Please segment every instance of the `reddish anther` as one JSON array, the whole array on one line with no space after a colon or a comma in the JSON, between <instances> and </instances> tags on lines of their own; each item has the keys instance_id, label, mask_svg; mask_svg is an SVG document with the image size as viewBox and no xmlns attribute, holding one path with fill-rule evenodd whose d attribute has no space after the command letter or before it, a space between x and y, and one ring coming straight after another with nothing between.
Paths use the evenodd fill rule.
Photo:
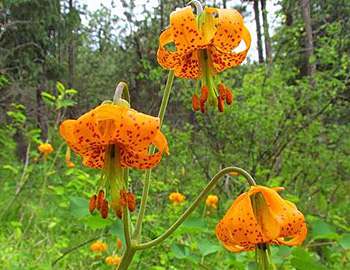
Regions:
<instances>
[{"instance_id":1,"label":"reddish anther","mask_svg":"<svg viewBox=\"0 0 350 270\"><path fill-rule=\"evenodd\" d=\"M99 190L99 192L97 196L96 206L99 211L101 211L101 209L103 205L104 196L104 192L103 190Z\"/></svg>"},{"instance_id":2,"label":"reddish anther","mask_svg":"<svg viewBox=\"0 0 350 270\"><path fill-rule=\"evenodd\" d=\"M205 103L207 101L208 97L209 90L207 86L203 86L202 89L202 91L200 99L200 103Z\"/></svg>"},{"instance_id":3,"label":"reddish anther","mask_svg":"<svg viewBox=\"0 0 350 270\"><path fill-rule=\"evenodd\" d=\"M199 100L198 96L194 93L192 99L193 110L196 111L200 110L199 109Z\"/></svg>"},{"instance_id":4,"label":"reddish anther","mask_svg":"<svg viewBox=\"0 0 350 270\"><path fill-rule=\"evenodd\" d=\"M226 89L226 102L229 106L230 105L233 103L233 95L231 90L230 89Z\"/></svg>"},{"instance_id":5,"label":"reddish anther","mask_svg":"<svg viewBox=\"0 0 350 270\"><path fill-rule=\"evenodd\" d=\"M95 195L91 196L89 203L89 209L90 213L93 213L96 207L97 201L97 197L98 196Z\"/></svg>"},{"instance_id":6,"label":"reddish anther","mask_svg":"<svg viewBox=\"0 0 350 270\"><path fill-rule=\"evenodd\" d=\"M125 190L123 189L121 190L120 191L120 204L122 207L126 207L127 203L127 195Z\"/></svg>"},{"instance_id":7,"label":"reddish anther","mask_svg":"<svg viewBox=\"0 0 350 270\"><path fill-rule=\"evenodd\" d=\"M123 213L122 209L117 209L116 212L117 217L120 219L122 219L122 215Z\"/></svg>"},{"instance_id":8,"label":"reddish anther","mask_svg":"<svg viewBox=\"0 0 350 270\"><path fill-rule=\"evenodd\" d=\"M205 103L200 103L200 108L202 113L205 113L206 109L205 107Z\"/></svg>"},{"instance_id":9,"label":"reddish anther","mask_svg":"<svg viewBox=\"0 0 350 270\"><path fill-rule=\"evenodd\" d=\"M224 105L224 100L219 97L217 98L218 100L218 109L220 112L224 112L224 108L225 104Z\"/></svg>"},{"instance_id":10,"label":"reddish anther","mask_svg":"<svg viewBox=\"0 0 350 270\"><path fill-rule=\"evenodd\" d=\"M102 205L100 212L101 212L101 216L104 220L105 219L108 217L108 209L109 211L108 202L105 200L103 200Z\"/></svg>"},{"instance_id":11,"label":"reddish anther","mask_svg":"<svg viewBox=\"0 0 350 270\"><path fill-rule=\"evenodd\" d=\"M134 212L136 208L136 199L134 194L130 192L128 192L127 195L128 208L130 212Z\"/></svg>"},{"instance_id":12,"label":"reddish anther","mask_svg":"<svg viewBox=\"0 0 350 270\"><path fill-rule=\"evenodd\" d=\"M223 100L227 99L226 98L226 89L225 87L221 82L218 86L219 98Z\"/></svg>"}]
</instances>

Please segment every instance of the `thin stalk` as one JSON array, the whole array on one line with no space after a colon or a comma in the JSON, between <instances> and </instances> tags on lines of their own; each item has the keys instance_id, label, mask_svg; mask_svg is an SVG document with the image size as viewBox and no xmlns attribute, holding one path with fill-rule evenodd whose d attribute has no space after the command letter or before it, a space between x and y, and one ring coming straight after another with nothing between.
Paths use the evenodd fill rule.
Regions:
<instances>
[{"instance_id":1,"label":"thin stalk","mask_svg":"<svg viewBox=\"0 0 350 270\"><path fill-rule=\"evenodd\" d=\"M46 163L44 164L45 166L44 173L45 175L43 180L43 184L41 192L38 206L34 208L30 216L27 224L25 229L24 229L21 237L23 238L29 228L34 217L34 215L38 207L42 205L45 191L46 189L46 185L48 177L49 176L48 173L52 170L55 163L63 146L66 144L63 142L58 149L54 158L48 171L46 169Z\"/></svg>"},{"instance_id":2,"label":"thin stalk","mask_svg":"<svg viewBox=\"0 0 350 270\"><path fill-rule=\"evenodd\" d=\"M123 227L125 240L126 248L131 247L131 238L130 234L129 219L129 212L127 207L123 207L123 217L122 215L123 222Z\"/></svg>"},{"instance_id":3,"label":"thin stalk","mask_svg":"<svg viewBox=\"0 0 350 270\"><path fill-rule=\"evenodd\" d=\"M138 239L141 233L142 227L142 223L146 208L146 207L149 191L150 182L151 170L147 170L145 174L144 186L143 187L142 196L140 206L138 217L136 223L135 230L132 236L132 239ZM158 115L158 116L160 120L160 125L161 127L163 121L167 106L174 77L174 72L175 71L171 70L168 75L167 82L165 87L162 101ZM153 154L155 150L155 146L153 144L150 148L150 154Z\"/></svg>"},{"instance_id":4,"label":"thin stalk","mask_svg":"<svg viewBox=\"0 0 350 270\"><path fill-rule=\"evenodd\" d=\"M249 173L242 169L237 167L227 167L218 172L207 185L202 191L192 204L174 224L166 231L162 235L155 239L147 243L136 245L134 249L139 250L149 248L159 244L172 234L186 219L196 208L200 204L201 200L207 196L211 190L223 176L232 172L236 172L245 177L249 185L256 185L254 180Z\"/></svg>"},{"instance_id":5,"label":"thin stalk","mask_svg":"<svg viewBox=\"0 0 350 270\"><path fill-rule=\"evenodd\" d=\"M122 258L122 260L117 269L120 270L124 270L128 269L128 268L131 263L136 251L131 245L129 248L127 247L124 254Z\"/></svg>"}]
</instances>

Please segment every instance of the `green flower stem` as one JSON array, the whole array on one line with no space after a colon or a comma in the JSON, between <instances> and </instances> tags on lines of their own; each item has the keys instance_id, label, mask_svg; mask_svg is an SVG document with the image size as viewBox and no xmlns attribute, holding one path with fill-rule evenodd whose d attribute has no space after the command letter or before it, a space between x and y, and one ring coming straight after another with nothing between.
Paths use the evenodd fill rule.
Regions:
<instances>
[{"instance_id":1,"label":"green flower stem","mask_svg":"<svg viewBox=\"0 0 350 270\"><path fill-rule=\"evenodd\" d=\"M147 170L145 174L144 186L143 187L142 196L140 205L139 214L136 222L135 229L135 230L132 236L132 239L138 239L141 233L142 227L142 223L146 208L147 201L149 192L150 180L151 170ZM158 116L160 120L160 125L161 127L163 121L168 102L170 94L170 92L173 82L174 76L174 72L175 71L171 70L168 75L167 82L165 88L161 105L158 115ZM153 154L155 150L155 146L153 144L150 148L150 154Z\"/></svg>"},{"instance_id":2,"label":"green flower stem","mask_svg":"<svg viewBox=\"0 0 350 270\"><path fill-rule=\"evenodd\" d=\"M192 4L193 5L195 6L196 10L196 15L201 15L203 12L203 8L201 4L198 0L193 0L189 2L188 5Z\"/></svg>"},{"instance_id":3,"label":"green flower stem","mask_svg":"<svg viewBox=\"0 0 350 270\"><path fill-rule=\"evenodd\" d=\"M117 269L120 270L124 270L128 269L129 265L130 265L135 254L136 250L133 246L129 246L131 247L127 247L123 256L122 260Z\"/></svg>"},{"instance_id":4,"label":"green flower stem","mask_svg":"<svg viewBox=\"0 0 350 270\"><path fill-rule=\"evenodd\" d=\"M155 239L147 243L136 245L134 249L139 250L149 248L159 244L172 234L186 219L196 208L200 203L202 199L208 195L211 190L223 176L232 172L236 172L245 177L249 185L256 185L254 180L249 173L242 169L237 167L227 167L218 172L207 185L192 204L174 224L166 231L162 235Z\"/></svg>"},{"instance_id":5,"label":"green flower stem","mask_svg":"<svg viewBox=\"0 0 350 270\"><path fill-rule=\"evenodd\" d=\"M115 102L122 98L122 95L126 101L130 104L130 97L128 85L124 82L121 82L117 85L113 99L113 102Z\"/></svg>"},{"instance_id":6,"label":"green flower stem","mask_svg":"<svg viewBox=\"0 0 350 270\"><path fill-rule=\"evenodd\" d=\"M123 217L122 215L123 224L124 236L125 240L126 248L131 247L131 238L130 234L129 219L129 214L128 207L123 207Z\"/></svg>"},{"instance_id":7,"label":"green flower stem","mask_svg":"<svg viewBox=\"0 0 350 270\"><path fill-rule=\"evenodd\" d=\"M48 170L47 169L47 161L45 157L44 160L44 177L43 184L41 192L40 200L39 202L39 206L42 206L43 200L44 195L46 190L47 180L49 176L49 172L52 171L53 168L62 149L65 144L65 142L63 142L59 147L50 166Z\"/></svg>"}]
</instances>

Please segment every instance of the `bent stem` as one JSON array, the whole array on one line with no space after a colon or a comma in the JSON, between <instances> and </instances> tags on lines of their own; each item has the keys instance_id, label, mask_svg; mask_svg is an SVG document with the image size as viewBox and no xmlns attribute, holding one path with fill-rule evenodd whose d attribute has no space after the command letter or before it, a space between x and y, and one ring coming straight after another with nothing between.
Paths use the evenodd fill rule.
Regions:
<instances>
[{"instance_id":1,"label":"bent stem","mask_svg":"<svg viewBox=\"0 0 350 270\"><path fill-rule=\"evenodd\" d=\"M145 176L144 184L143 188L142 195L139 212L135 227L135 230L131 238L137 240L140 236L142 228L142 223L146 208L147 201L149 192L150 178L151 174L151 170L150 169L146 171ZM171 70L168 75L167 82L165 88L163 97L162 101L158 115L160 123L160 128L161 126L163 121L167 106L174 77L174 72L175 71ZM150 154L153 154L155 150L155 146L153 144L150 148Z\"/></svg>"},{"instance_id":2,"label":"bent stem","mask_svg":"<svg viewBox=\"0 0 350 270\"><path fill-rule=\"evenodd\" d=\"M250 186L256 185L255 181L249 173L242 169L237 167L227 167L218 172L207 185L192 204L174 224L166 231L162 235L155 239L147 243L136 245L134 249L139 250L149 248L159 244L172 234L186 219L196 208L204 197L206 197L212 189L223 176L230 173L235 172L245 177Z\"/></svg>"}]
</instances>

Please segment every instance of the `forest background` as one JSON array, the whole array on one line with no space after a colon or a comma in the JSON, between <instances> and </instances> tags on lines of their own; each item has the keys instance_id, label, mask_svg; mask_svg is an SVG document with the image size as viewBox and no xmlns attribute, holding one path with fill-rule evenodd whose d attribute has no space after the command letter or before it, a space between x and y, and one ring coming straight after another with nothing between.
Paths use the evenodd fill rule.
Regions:
<instances>
[{"instance_id":1,"label":"forest background","mask_svg":"<svg viewBox=\"0 0 350 270\"><path fill-rule=\"evenodd\" d=\"M239 166L250 172L259 184L271 186L285 186L283 197L297 204L307 219L309 234L302 247L273 247L272 252L277 268L291 270L350 269L350 115L349 111L350 95L350 2L346 0L281 0L275 3L277 21L270 22L265 0L238 1L219 0L206 3L220 7L237 9L246 17L250 14L258 31L251 31L256 41L257 57L250 55L243 65L224 72L221 76L226 86L233 90L236 102L222 114L213 109L202 115L191 110L191 99L195 83L187 80L175 79L163 128L169 144L171 154L152 172L151 191L143 233L144 239L152 239L164 231L184 210L217 171L224 166ZM5 0L0 3L0 192L0 269L112 269L103 259L119 251L115 240L121 236L121 223L113 217L104 220L88 213L88 199L94 191L99 172L82 166L80 157L72 156L76 168L67 168L65 161L66 146L58 134L58 126L62 120L79 116L112 96L117 82L124 81L129 85L132 107L147 114L157 115L167 74L155 61L159 34L168 25L170 12L187 4L184 0L159 0L153 9L146 1L141 16L135 16L135 4L133 0L120 1L123 7L117 15L104 6L92 12L78 0ZM232 254L221 247L215 236L214 227L235 198L247 188L240 177L229 176L219 183L212 193L219 196L218 209L208 215L205 203L161 246L138 253L131 269L173 270L178 269L255 269L253 253ZM107 242L108 249L98 260L88 246L96 240ZM48 161L39 155L37 145L48 140L55 148ZM131 174L133 191L140 199L143 174L134 170ZM187 198L181 205L173 206L167 197L174 191L182 192ZM274 31L269 27L274 22Z\"/></svg>"}]
</instances>

